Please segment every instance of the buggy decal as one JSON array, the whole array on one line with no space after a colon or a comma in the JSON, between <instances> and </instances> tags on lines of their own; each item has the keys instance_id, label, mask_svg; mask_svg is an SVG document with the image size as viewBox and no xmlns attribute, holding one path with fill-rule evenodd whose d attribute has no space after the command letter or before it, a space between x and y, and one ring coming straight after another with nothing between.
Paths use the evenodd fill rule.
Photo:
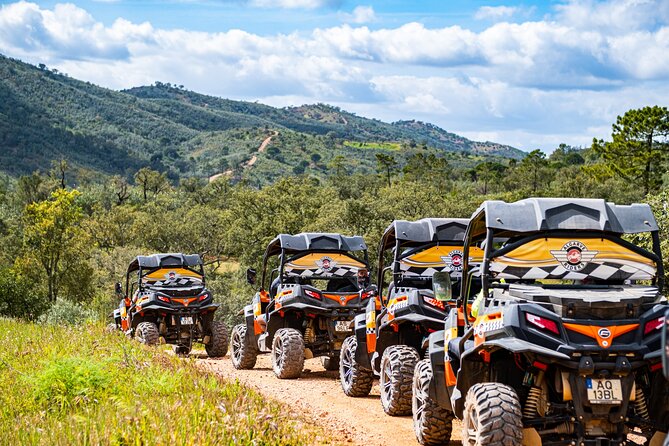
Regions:
<instances>
[{"instance_id":1,"label":"buggy decal","mask_svg":"<svg viewBox=\"0 0 669 446\"><path fill-rule=\"evenodd\" d=\"M397 311L405 308L409 306L408 296L404 295L391 299L388 303L387 310L388 316L394 318Z\"/></svg>"},{"instance_id":2,"label":"buggy decal","mask_svg":"<svg viewBox=\"0 0 669 446\"><path fill-rule=\"evenodd\" d=\"M376 349L376 311L369 311L366 315L366 337L367 350L368 354L372 354Z\"/></svg>"},{"instance_id":3,"label":"buggy decal","mask_svg":"<svg viewBox=\"0 0 669 446\"><path fill-rule=\"evenodd\" d=\"M598 238L575 239L557 238L541 238L533 240L491 260L490 271L496 278L515 279L556 279L579 280L587 279L604 280L652 280L656 275L656 265L654 261L611 240Z\"/></svg>"},{"instance_id":4,"label":"buggy decal","mask_svg":"<svg viewBox=\"0 0 669 446\"><path fill-rule=\"evenodd\" d=\"M478 318L473 324L475 339L475 345L477 346L485 342L486 337L486 333L493 331L504 329L504 321L502 313L496 312L497 313L486 314Z\"/></svg>"},{"instance_id":5,"label":"buggy decal","mask_svg":"<svg viewBox=\"0 0 669 446\"><path fill-rule=\"evenodd\" d=\"M188 269L178 268L176 269L160 269L152 272L142 277L142 283L150 286L161 287L185 287L202 285L202 275Z\"/></svg>"},{"instance_id":6,"label":"buggy decal","mask_svg":"<svg viewBox=\"0 0 669 446\"><path fill-rule=\"evenodd\" d=\"M400 260L400 271L407 276L418 276L429 277L433 275L437 272L450 272L455 277L460 277L463 265L463 246L433 246L429 248L410 255ZM483 257L483 253L481 249L477 247L471 247L469 259L471 263L480 263Z\"/></svg>"},{"instance_id":7,"label":"buggy decal","mask_svg":"<svg viewBox=\"0 0 669 446\"><path fill-rule=\"evenodd\" d=\"M299 257L288 262L284 266L284 273L288 275L304 277L351 277L356 275L359 269L368 269L363 263L349 256L342 254L309 253L309 254Z\"/></svg>"}]
</instances>

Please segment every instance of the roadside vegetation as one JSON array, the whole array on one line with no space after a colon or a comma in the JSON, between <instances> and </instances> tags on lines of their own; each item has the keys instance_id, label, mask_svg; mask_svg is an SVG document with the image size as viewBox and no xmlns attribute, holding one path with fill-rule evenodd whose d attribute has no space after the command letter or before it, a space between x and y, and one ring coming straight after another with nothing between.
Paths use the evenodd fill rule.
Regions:
<instances>
[{"instance_id":1,"label":"roadside vegetation","mask_svg":"<svg viewBox=\"0 0 669 446\"><path fill-rule=\"evenodd\" d=\"M207 263L207 284L222 307L216 314L231 326L240 321L239 310L251 300L254 290L244 282L244 270L259 267L266 244L279 233L338 232L365 236L373 259L381 233L395 219L417 219L425 217L468 217L486 199L512 201L533 196L603 198L620 204L649 202L661 226L666 273L669 268L669 110L656 106L628 111L613 124L610 141L595 140L590 148L577 148L562 144L548 155L537 149L518 159L439 151L432 147L409 143L398 150L372 148L369 142L359 148L340 145L349 151L325 158L312 148L318 143L324 151L339 140L325 136L306 136L295 131L281 130L265 151L266 161L294 165L291 176L261 163L245 170L264 174L242 178L224 175L214 181L190 176L171 178L169 172L145 166L122 175L88 177L64 159L53 161L50 168L17 177L0 175L0 315L36 321L58 320L76 312L76 320L104 319L119 303L113 292L115 282L122 281L128 264L136 255L160 252L199 253ZM265 129L250 131L233 130L240 140L255 139L247 148L257 146ZM318 105L318 113L309 118L339 122L327 106ZM197 102L197 97L182 91L183 96ZM413 129L415 123L406 122L400 125ZM147 98L155 90L142 91ZM174 94L172 86L163 93Z\"/></svg>"},{"instance_id":2,"label":"roadside vegetation","mask_svg":"<svg viewBox=\"0 0 669 446\"><path fill-rule=\"evenodd\" d=\"M177 358L155 348L149 348L128 340L121 333L106 333L99 324L65 325L35 324L0 318L0 436L3 444L63 445L82 444L121 445L159 444L169 445L226 445L249 444L268 445L333 444L333 440L280 404L266 399L236 382L226 382L196 366L195 361Z\"/></svg>"}]
</instances>

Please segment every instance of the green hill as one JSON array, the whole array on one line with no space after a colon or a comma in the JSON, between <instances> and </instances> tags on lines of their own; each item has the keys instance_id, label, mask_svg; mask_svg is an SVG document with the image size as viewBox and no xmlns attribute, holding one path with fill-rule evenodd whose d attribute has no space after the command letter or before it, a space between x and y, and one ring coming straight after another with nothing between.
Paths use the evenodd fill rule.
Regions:
<instances>
[{"instance_id":1,"label":"green hill","mask_svg":"<svg viewBox=\"0 0 669 446\"><path fill-rule=\"evenodd\" d=\"M15 176L49 168L52 160L65 159L79 171L96 173L130 175L143 165L168 172L171 177L226 175L264 183L284 174L303 173L324 176L328 174L334 158L343 155L347 170L362 172L375 171L375 153L392 151L400 163L414 152L425 151L448 157L454 165L471 165L483 157L522 158L524 153L511 147L493 143L474 142L432 125L416 121L385 122L364 118L324 104L277 108L253 102L236 101L198 94L178 86L157 82L152 86L139 87L119 92L74 79L41 65L37 67L0 55L0 171ZM272 137L260 152L261 145L268 137Z\"/></svg>"}]
</instances>

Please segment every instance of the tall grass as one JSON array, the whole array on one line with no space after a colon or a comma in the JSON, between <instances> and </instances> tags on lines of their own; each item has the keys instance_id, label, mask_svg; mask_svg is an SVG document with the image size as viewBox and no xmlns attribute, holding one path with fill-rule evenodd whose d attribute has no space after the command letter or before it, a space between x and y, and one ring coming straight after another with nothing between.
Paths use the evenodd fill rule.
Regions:
<instances>
[{"instance_id":1,"label":"tall grass","mask_svg":"<svg viewBox=\"0 0 669 446\"><path fill-rule=\"evenodd\" d=\"M331 440L315 427L308 425L284 406L266 399L236 382L227 382L198 368L193 360L176 358L162 351L145 347L127 339L120 333L105 333L102 327L94 325L64 327L32 324L0 318L0 444L69 445L245 445L331 444Z\"/></svg>"}]
</instances>

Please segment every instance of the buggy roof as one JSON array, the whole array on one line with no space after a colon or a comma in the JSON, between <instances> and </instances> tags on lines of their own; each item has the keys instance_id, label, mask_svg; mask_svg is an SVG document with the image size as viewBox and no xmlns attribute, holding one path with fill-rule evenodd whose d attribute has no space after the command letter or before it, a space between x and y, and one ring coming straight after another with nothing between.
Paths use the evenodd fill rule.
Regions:
<instances>
[{"instance_id":1,"label":"buggy roof","mask_svg":"<svg viewBox=\"0 0 669 446\"><path fill-rule=\"evenodd\" d=\"M283 250L294 253L305 251L342 251L347 252L364 251L368 249L362 237L358 236L344 236L340 234L332 233L301 233L296 235L284 234L280 234L270 242L266 250L265 258L278 254Z\"/></svg>"},{"instance_id":2,"label":"buggy roof","mask_svg":"<svg viewBox=\"0 0 669 446\"><path fill-rule=\"evenodd\" d=\"M140 268L150 268L187 267L201 266L203 263L199 255L197 254L186 255L181 253L164 253L162 254L156 254L145 256L138 256L131 262L128 268L128 273L139 269Z\"/></svg>"},{"instance_id":3,"label":"buggy roof","mask_svg":"<svg viewBox=\"0 0 669 446\"><path fill-rule=\"evenodd\" d=\"M511 236L517 233L529 233L555 230L604 232L618 235L658 231L658 226L650 207L646 204L618 205L598 199L550 198L530 198L511 203L500 201L485 201L472 215L469 235L473 240L485 236L487 227L496 230L496 236Z\"/></svg>"},{"instance_id":4,"label":"buggy roof","mask_svg":"<svg viewBox=\"0 0 669 446\"><path fill-rule=\"evenodd\" d=\"M382 252L395 246L395 242L399 240L403 246L417 246L433 242L454 242L463 241L465 233L469 220L464 218L426 218L415 221L399 220L393 221L386 229L381 239L380 251Z\"/></svg>"}]
</instances>

